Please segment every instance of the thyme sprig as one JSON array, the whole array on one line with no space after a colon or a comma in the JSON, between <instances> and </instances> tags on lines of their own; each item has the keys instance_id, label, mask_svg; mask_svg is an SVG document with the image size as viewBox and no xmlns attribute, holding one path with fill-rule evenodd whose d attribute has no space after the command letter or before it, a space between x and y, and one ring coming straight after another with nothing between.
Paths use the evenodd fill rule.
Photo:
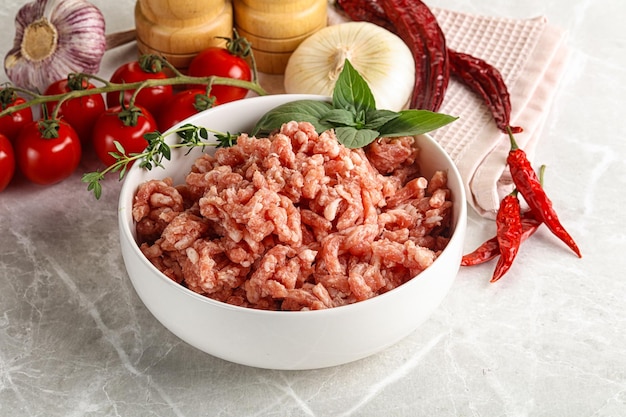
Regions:
<instances>
[{"instance_id":1,"label":"thyme sprig","mask_svg":"<svg viewBox=\"0 0 626 417\"><path fill-rule=\"evenodd\" d=\"M144 137L148 144L142 153L127 153L121 144L115 140L116 151L109 153L116 161L104 169L83 174L81 181L88 184L87 190L93 193L97 200L102 196L102 182L108 173L117 173L120 181L124 178L129 168L137 161L140 168L150 170L155 167L163 167L162 161L171 159L172 149L189 147L188 153L194 148L199 147L214 146L219 148L232 146L236 142L238 135L234 134L215 131L202 126L196 126L192 124L185 124L164 134L157 131L146 133ZM178 135L179 142L170 144L165 139L172 135ZM208 143L209 134L213 134L217 143Z\"/></svg>"}]
</instances>

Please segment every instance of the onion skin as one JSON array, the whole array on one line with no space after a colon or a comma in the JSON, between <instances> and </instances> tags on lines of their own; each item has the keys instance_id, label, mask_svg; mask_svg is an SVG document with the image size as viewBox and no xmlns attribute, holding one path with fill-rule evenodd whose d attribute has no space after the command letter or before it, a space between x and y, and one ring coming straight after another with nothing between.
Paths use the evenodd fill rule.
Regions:
<instances>
[{"instance_id":1,"label":"onion skin","mask_svg":"<svg viewBox=\"0 0 626 417\"><path fill-rule=\"evenodd\" d=\"M8 78L17 86L31 91L42 92L52 83L58 80L67 78L68 74L79 72L95 75L99 70L101 61L106 49L105 20L100 10L92 4L84 0L36 0L25 5L18 11L15 21L16 30L13 48L5 55L4 66ZM33 24L42 26L48 34L54 32L56 36L40 49L46 51L34 57L28 54L29 49L25 43L28 33L32 32Z\"/></svg>"}]
</instances>

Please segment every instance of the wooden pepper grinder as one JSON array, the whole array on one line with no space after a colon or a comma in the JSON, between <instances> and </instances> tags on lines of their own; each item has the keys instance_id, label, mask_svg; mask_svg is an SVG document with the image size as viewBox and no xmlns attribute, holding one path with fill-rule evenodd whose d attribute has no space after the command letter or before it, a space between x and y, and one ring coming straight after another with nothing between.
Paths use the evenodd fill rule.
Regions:
<instances>
[{"instance_id":1,"label":"wooden pepper grinder","mask_svg":"<svg viewBox=\"0 0 626 417\"><path fill-rule=\"evenodd\" d=\"M234 14L234 24L240 36L246 38L251 44L257 65L259 71L271 74L283 74L290 56L300 43L309 36L327 25L327 0L233 0Z\"/></svg>"},{"instance_id":2,"label":"wooden pepper grinder","mask_svg":"<svg viewBox=\"0 0 626 417\"><path fill-rule=\"evenodd\" d=\"M214 37L232 38L233 24L233 12L231 0L137 0L135 8L135 20L138 50L142 54L156 54L164 57L176 68L184 72L195 55L208 47L225 45L225 41Z\"/></svg>"}]
</instances>

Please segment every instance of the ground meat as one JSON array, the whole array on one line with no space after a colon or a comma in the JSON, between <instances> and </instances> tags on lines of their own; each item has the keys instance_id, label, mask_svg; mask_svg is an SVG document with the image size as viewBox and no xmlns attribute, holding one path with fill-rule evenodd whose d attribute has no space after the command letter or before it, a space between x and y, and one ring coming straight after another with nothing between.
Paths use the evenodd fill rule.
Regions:
<instances>
[{"instance_id":1,"label":"ground meat","mask_svg":"<svg viewBox=\"0 0 626 417\"><path fill-rule=\"evenodd\" d=\"M137 224L136 229L139 241L146 241L155 240L163 231L168 224L184 209L182 197L176 188L172 187L172 180L168 178L162 181L151 181L141 186L135 196L132 212L133 218Z\"/></svg>"},{"instance_id":2,"label":"ground meat","mask_svg":"<svg viewBox=\"0 0 626 417\"><path fill-rule=\"evenodd\" d=\"M421 177L417 162L419 152L412 137L379 139L364 149L348 149L337 141L333 131L317 134L310 123L289 122L269 138L255 138L242 134L234 147L218 149L214 155L203 155L195 161L184 183L174 186L170 179L148 181L138 188L133 208L139 244L146 257L168 277L196 292L217 300L244 307L275 310L306 310L330 308L368 299L402 285L432 264L448 242L452 205L445 171L436 172L431 179Z\"/></svg>"}]
</instances>

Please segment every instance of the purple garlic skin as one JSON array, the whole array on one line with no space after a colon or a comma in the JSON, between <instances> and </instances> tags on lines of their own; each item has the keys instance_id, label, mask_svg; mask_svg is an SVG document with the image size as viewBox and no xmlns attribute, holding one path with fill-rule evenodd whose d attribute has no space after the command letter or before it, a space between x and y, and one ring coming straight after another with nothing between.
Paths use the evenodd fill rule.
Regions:
<instances>
[{"instance_id":1,"label":"purple garlic skin","mask_svg":"<svg viewBox=\"0 0 626 417\"><path fill-rule=\"evenodd\" d=\"M16 30L13 48L5 56L4 67L8 78L18 87L41 93L52 83L61 79L66 79L69 73L79 73L96 74L99 70L101 61L106 49L105 20L100 10L94 5L84 0L36 0L25 5L18 11L15 21Z\"/></svg>"}]
</instances>

